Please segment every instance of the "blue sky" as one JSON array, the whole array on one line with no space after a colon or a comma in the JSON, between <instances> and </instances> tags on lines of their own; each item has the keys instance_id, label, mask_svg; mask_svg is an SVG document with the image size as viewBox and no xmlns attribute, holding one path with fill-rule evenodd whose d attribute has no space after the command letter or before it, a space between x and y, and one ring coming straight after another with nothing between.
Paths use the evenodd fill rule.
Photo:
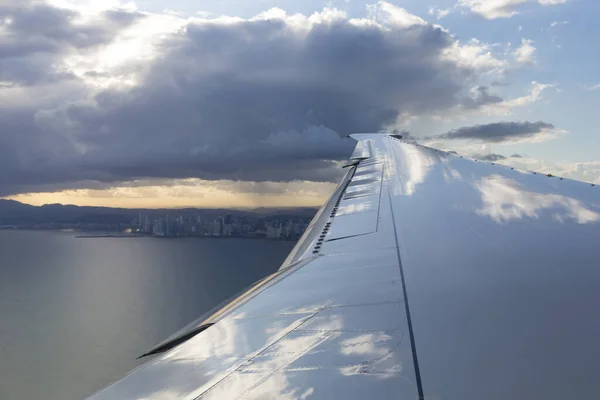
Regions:
<instances>
[{"instance_id":1,"label":"blue sky","mask_svg":"<svg viewBox=\"0 0 600 400\"><path fill-rule=\"evenodd\" d=\"M0 87L4 107L0 112L0 141L6 154L0 181L0 195L31 203L62 202L81 204L143 206L320 204L327 196L338 176L336 165L345 158L350 145L338 137L356 130L403 130L429 146L455 150L472 157L486 155L515 166L600 184L600 135L595 131L600 119L600 49L596 44L600 3L590 0L519 0L359 1L223 0L219 1L153 0L95 2L90 0L28 0L0 6L7 17L0 24Z\"/></svg>"}]
</instances>

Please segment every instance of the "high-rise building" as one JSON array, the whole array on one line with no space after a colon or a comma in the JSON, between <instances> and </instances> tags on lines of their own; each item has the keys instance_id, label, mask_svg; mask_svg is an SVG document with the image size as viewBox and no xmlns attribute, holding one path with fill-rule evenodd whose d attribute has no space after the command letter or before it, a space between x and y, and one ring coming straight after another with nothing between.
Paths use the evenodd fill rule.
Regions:
<instances>
[{"instance_id":1,"label":"high-rise building","mask_svg":"<svg viewBox=\"0 0 600 400\"><path fill-rule=\"evenodd\" d=\"M144 225L144 216L142 212L139 212L137 220L137 227L139 231L143 231Z\"/></svg>"},{"instance_id":2,"label":"high-rise building","mask_svg":"<svg viewBox=\"0 0 600 400\"><path fill-rule=\"evenodd\" d=\"M266 234L267 238L272 239L281 238L282 236L283 230L281 224L277 221L273 221L273 222L267 225L267 229Z\"/></svg>"},{"instance_id":3,"label":"high-rise building","mask_svg":"<svg viewBox=\"0 0 600 400\"><path fill-rule=\"evenodd\" d=\"M145 215L144 228L143 233L151 233L152 231L152 226L151 221L148 215Z\"/></svg>"},{"instance_id":4,"label":"high-rise building","mask_svg":"<svg viewBox=\"0 0 600 400\"><path fill-rule=\"evenodd\" d=\"M163 224L163 220L160 218L155 220L152 233L153 233L153 236L161 237L165 236L165 233Z\"/></svg>"},{"instance_id":5,"label":"high-rise building","mask_svg":"<svg viewBox=\"0 0 600 400\"><path fill-rule=\"evenodd\" d=\"M222 236L222 223L221 221L222 217L218 218L220 219L215 220L213 226L213 230L212 235L215 236Z\"/></svg>"},{"instance_id":6,"label":"high-rise building","mask_svg":"<svg viewBox=\"0 0 600 400\"><path fill-rule=\"evenodd\" d=\"M223 230L225 223L225 217L222 216L218 217L218 218L220 225L220 236L223 236Z\"/></svg>"}]
</instances>

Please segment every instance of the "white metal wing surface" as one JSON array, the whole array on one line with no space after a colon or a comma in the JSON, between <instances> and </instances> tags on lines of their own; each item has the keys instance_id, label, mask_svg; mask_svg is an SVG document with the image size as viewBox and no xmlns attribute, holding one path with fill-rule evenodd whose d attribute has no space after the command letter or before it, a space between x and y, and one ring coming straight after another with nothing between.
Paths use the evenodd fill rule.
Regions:
<instances>
[{"instance_id":1,"label":"white metal wing surface","mask_svg":"<svg viewBox=\"0 0 600 400\"><path fill-rule=\"evenodd\" d=\"M207 328L172 349L160 348L158 356L114 384L94 395L91 399L329 399L534 399L596 398L598 394L597 375L600 370L600 316L600 187L471 160L381 134L352 135L359 141L344 178L327 204L321 209L278 273L267 278L200 324Z\"/></svg>"}]
</instances>

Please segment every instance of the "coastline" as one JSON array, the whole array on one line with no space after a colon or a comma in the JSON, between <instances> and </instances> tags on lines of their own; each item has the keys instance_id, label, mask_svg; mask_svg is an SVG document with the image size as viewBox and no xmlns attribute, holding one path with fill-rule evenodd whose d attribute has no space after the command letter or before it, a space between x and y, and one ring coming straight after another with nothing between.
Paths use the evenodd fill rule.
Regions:
<instances>
[{"instance_id":1,"label":"coastline","mask_svg":"<svg viewBox=\"0 0 600 400\"><path fill-rule=\"evenodd\" d=\"M165 240L180 239L215 239L219 240L236 239L258 240L281 241L286 241L293 242L299 240L299 238L268 238L264 236L172 236L166 237L162 236L142 235L137 235L125 234L121 235L117 234L97 234L95 235L77 235L76 238L81 239L106 238L149 238Z\"/></svg>"},{"instance_id":2,"label":"coastline","mask_svg":"<svg viewBox=\"0 0 600 400\"><path fill-rule=\"evenodd\" d=\"M289 238L281 237L276 238L264 236L241 236L237 235L217 236L198 236L194 235L176 236L156 236L149 234L121 232L102 232L86 230L80 230L71 228L63 229L38 229L26 227L6 226L0 227L0 231L25 231L75 233L75 238L80 239L122 238L144 238L167 239L216 239L220 240L233 239L262 240L294 242L299 240L301 235L298 237L293 237Z\"/></svg>"}]
</instances>

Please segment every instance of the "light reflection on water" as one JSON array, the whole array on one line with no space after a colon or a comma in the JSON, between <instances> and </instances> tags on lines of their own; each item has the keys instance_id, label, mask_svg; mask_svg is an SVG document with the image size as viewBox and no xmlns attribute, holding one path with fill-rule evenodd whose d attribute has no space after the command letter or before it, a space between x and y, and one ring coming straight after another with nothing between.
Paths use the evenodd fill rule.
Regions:
<instances>
[{"instance_id":1,"label":"light reflection on water","mask_svg":"<svg viewBox=\"0 0 600 400\"><path fill-rule=\"evenodd\" d=\"M0 231L0 397L4 400L40 397L47 399L78 399L119 378L136 366L135 358L172 333L228 297L266 275L275 272L295 243L237 239L187 239L165 240L149 238L123 239L115 238L75 239L76 232Z\"/></svg>"}]
</instances>

